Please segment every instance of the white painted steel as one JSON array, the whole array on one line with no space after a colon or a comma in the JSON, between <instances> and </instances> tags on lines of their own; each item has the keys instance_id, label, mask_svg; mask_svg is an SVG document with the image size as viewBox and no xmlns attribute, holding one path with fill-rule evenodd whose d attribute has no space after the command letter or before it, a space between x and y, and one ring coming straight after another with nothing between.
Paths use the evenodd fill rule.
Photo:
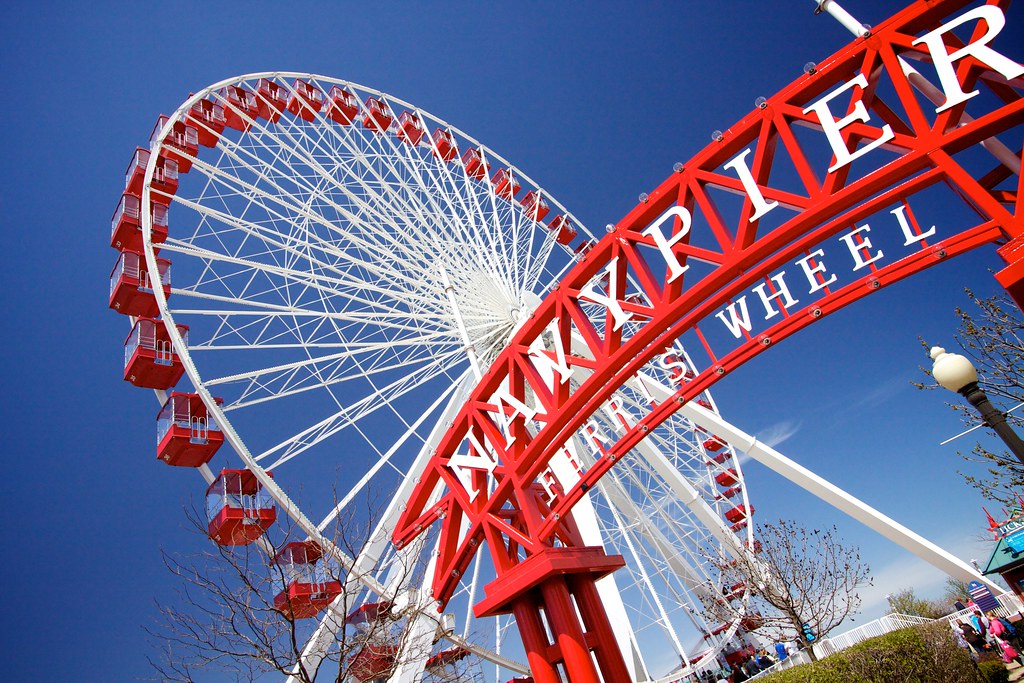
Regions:
<instances>
[{"instance_id":1,"label":"white painted steel","mask_svg":"<svg viewBox=\"0 0 1024 683\"><path fill-rule=\"evenodd\" d=\"M155 145L144 183L142 221L147 261L171 257L176 275L170 297L156 290L160 311L190 382L224 432L227 445L256 476L302 535L318 540L348 575L342 604L411 598L407 648L419 652L445 618L417 588L431 583L435 530L400 552L392 547L388 537L407 497L442 435L479 377L550 288L577 259L544 225L531 221L520 202L498 197L488 177L511 164L472 138L403 101L362 86L309 74L263 73L223 81L195 94L178 109L156 139L162 139L200 98L226 103L219 92L228 85L253 86L268 77L294 95L293 80L301 77L326 92L333 84L386 102L392 113L413 112L432 130L449 130L461 151L477 146L491 167L484 179L472 180L458 157L447 164L435 157L433 143L406 144L394 132L374 133L358 121L344 127L317 113L309 123L285 112L276 124L257 118L246 133L227 129L214 149L201 148L171 201L169 238L154 246L148 208L159 145ZM721 579L707 559L752 539L749 528L738 538L722 520L732 502L721 498L702 440L691 421L678 417L655 432L595 489L577 513L589 539L627 557L627 569L597 584L636 681L650 679L663 648L650 646L652 632L662 633L675 658L711 660L737 630L735 621L718 636L700 637L719 626L704 614L703 604L723 594ZM485 552L475 561L446 611L460 616L460 627L445 638L496 664L494 679L524 673L517 634L506 617L484 630L470 613L494 573ZM341 518L375 508L376 525L354 555L335 545L326 531ZM330 611L309 629L303 661L314 667L344 621ZM625 386L615 399L634 412L643 412L647 401L637 386ZM568 215L582 240L596 238L550 196L542 192L554 215ZM620 420L605 410L590 423L608 435L622 428ZM584 464L594 462L587 439L581 433L568 444ZM423 661L396 670L395 681L416 678ZM543 191L516 168L523 194ZM601 307L592 307L594 327L603 326ZM188 344L174 325L189 325ZM572 477L565 462L557 478ZM652 363L653 376L666 371Z\"/></svg>"}]
</instances>

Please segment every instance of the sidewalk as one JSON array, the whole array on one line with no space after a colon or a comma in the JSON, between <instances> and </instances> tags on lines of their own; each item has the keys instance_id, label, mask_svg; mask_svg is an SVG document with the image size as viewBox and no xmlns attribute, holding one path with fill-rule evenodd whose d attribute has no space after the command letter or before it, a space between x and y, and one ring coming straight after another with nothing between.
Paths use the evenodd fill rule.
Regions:
<instances>
[{"instance_id":1,"label":"sidewalk","mask_svg":"<svg viewBox=\"0 0 1024 683\"><path fill-rule=\"evenodd\" d=\"M1009 682L1024 680L1024 667L1017 663L1007 664L1006 667L1009 672Z\"/></svg>"}]
</instances>

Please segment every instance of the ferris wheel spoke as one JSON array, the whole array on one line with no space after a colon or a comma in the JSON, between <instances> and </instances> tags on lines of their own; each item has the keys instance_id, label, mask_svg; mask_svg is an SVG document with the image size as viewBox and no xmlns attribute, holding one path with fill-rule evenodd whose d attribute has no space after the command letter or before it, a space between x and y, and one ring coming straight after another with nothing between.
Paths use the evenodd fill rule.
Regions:
<instances>
[{"instance_id":1,"label":"ferris wheel spoke","mask_svg":"<svg viewBox=\"0 0 1024 683\"><path fill-rule=\"evenodd\" d=\"M348 145L347 149L354 154L360 168L367 169L372 173L374 182L368 182L365 175L345 174L344 178L357 183L362 192L353 194L351 185L343 186L340 181L336 181L336 189L343 190L347 200L353 203L360 213L356 214L333 202L324 192L321 197L327 206L349 221L362 224L371 230L370 234L381 238L380 246L403 248L403 243L393 238L391 233L384 231L371 231L374 225L392 226L398 216L408 231L422 226L422 217L433 217L433 213L421 211L423 207L410 204L394 193L385 195L383 189L391 187L383 175L374 171L376 167L364 150L350 144L351 137L342 137L337 133L339 141ZM324 179L332 179L334 174L329 173L312 154L305 153L300 160L311 165L314 170L320 172ZM402 255L408 258L415 258L416 254L412 250ZM295 182L295 176L282 173L282 177ZM333 154L336 150L320 149L326 154ZM372 220L360 220L360 216L365 216ZM281 200L289 195L282 192ZM236 154L236 158L243 163L241 157ZM270 170L278 170L276 166L271 166ZM268 149L274 145L267 144ZM307 192L312 188L306 187Z\"/></svg>"}]
</instances>

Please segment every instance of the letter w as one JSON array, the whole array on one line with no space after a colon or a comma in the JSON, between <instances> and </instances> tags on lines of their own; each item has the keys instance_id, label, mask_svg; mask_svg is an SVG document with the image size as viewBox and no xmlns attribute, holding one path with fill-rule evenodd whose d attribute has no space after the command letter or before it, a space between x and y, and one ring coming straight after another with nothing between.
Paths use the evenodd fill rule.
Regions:
<instances>
[{"instance_id":1,"label":"letter w","mask_svg":"<svg viewBox=\"0 0 1024 683\"><path fill-rule=\"evenodd\" d=\"M716 317L718 317L732 334L738 339L742 337L741 330L745 330L748 334L752 327L745 297L739 297L738 301L732 303L725 309L716 313ZM725 313L728 312L728 320ZM737 306L739 310L737 313Z\"/></svg>"}]
</instances>

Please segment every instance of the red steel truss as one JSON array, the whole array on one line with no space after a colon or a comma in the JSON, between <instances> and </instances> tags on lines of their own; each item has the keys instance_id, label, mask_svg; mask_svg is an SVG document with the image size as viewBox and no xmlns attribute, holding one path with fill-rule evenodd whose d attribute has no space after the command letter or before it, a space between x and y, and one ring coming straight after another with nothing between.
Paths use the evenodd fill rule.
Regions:
<instances>
[{"instance_id":1,"label":"red steel truss","mask_svg":"<svg viewBox=\"0 0 1024 683\"><path fill-rule=\"evenodd\" d=\"M574 674L581 643L602 663L610 636L601 623L565 626L571 636L549 643L534 613L542 605L552 617L567 595L563 577L612 571L616 560L587 548L575 568L556 568L580 542L570 514L574 504L627 452L683 404L756 355L834 311L892 283L982 245L995 244L1008 265L996 277L1018 302L1024 305L1024 233L1020 169L1024 119L1024 66L998 50L997 34L1019 35L1022 27L1004 27L1006 2L970 3L959 0L921 0L907 8L817 66L727 130L648 195L589 251L545 300L487 372L440 443L394 532L394 543L402 547L439 519L443 528L432 596L443 605L480 545L487 543L498 574L478 612L514 611L531 655L549 663L536 680L558 680L552 663L562 662L573 680L596 680L591 673ZM643 383L643 370L683 338L700 352L692 376L669 400L655 401L612 443L599 444L603 456L580 468L580 481L566 491L544 477L550 460L626 382ZM919 221L921 211L938 193L961 199L968 218L939 230ZM899 253L879 247L866 219L885 215L902 242ZM841 251L849 272L839 277L835 251ZM573 369L585 370L585 379L568 381ZM621 662L601 666L607 677ZM584 592L591 579L574 580Z\"/></svg>"}]
</instances>

